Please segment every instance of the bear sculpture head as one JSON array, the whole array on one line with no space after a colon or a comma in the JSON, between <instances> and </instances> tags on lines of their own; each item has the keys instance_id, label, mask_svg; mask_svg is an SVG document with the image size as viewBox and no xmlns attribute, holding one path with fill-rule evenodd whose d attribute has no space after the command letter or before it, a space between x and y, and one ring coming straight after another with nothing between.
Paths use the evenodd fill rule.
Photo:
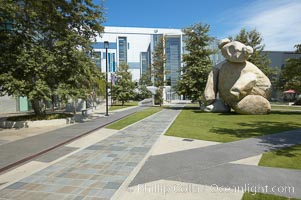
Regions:
<instances>
[{"instance_id":1,"label":"bear sculpture head","mask_svg":"<svg viewBox=\"0 0 301 200\"><path fill-rule=\"evenodd\" d=\"M227 38L220 41L219 47L221 50L222 55L229 61L235 63L241 63L247 61L247 60L253 52L253 48L242 43L237 41L231 41Z\"/></svg>"}]
</instances>

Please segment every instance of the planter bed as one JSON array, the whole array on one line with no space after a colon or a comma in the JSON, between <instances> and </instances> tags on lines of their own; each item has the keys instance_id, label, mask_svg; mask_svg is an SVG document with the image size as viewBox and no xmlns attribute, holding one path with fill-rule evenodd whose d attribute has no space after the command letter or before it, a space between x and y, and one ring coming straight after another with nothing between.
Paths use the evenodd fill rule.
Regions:
<instances>
[{"instance_id":1,"label":"planter bed","mask_svg":"<svg viewBox=\"0 0 301 200\"><path fill-rule=\"evenodd\" d=\"M0 127L3 128L21 128L38 127L51 126L69 124L74 123L74 119L70 117L66 117L68 118L57 119L47 120L39 120L33 121L29 120L21 121L15 121L5 120L0 122Z\"/></svg>"}]
</instances>

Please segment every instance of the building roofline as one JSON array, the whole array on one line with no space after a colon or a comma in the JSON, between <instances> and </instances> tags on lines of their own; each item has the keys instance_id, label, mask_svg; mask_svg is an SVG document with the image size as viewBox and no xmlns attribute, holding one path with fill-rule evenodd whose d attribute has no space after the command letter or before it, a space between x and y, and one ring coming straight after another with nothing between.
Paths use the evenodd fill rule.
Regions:
<instances>
[{"instance_id":1,"label":"building roofline","mask_svg":"<svg viewBox=\"0 0 301 200\"><path fill-rule=\"evenodd\" d=\"M104 34L117 33L133 34L150 34L148 35L157 34L165 34L182 35L183 33L181 29L167 28L154 28L136 27L129 27L109 26L105 26L104 29Z\"/></svg>"},{"instance_id":2,"label":"building roofline","mask_svg":"<svg viewBox=\"0 0 301 200\"><path fill-rule=\"evenodd\" d=\"M296 54L301 54L301 53L297 53L294 51L279 51L271 50L273 51L268 50L264 50L261 52L270 53L283 53Z\"/></svg>"}]
</instances>

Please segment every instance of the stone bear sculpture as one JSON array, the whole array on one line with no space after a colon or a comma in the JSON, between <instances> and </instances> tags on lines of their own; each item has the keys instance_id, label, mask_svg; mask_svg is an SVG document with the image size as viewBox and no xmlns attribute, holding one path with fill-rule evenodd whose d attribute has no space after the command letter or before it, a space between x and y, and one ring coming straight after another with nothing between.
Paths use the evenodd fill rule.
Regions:
<instances>
[{"instance_id":1,"label":"stone bear sculpture","mask_svg":"<svg viewBox=\"0 0 301 200\"><path fill-rule=\"evenodd\" d=\"M230 108L241 114L266 114L272 109L268 100L271 93L271 83L267 76L258 68L253 63L246 61L253 52L252 47L244 45L244 44L237 41L231 41L228 39L223 39L219 45L222 54L226 60L219 65L216 66L209 74L203 98L207 102L207 106L203 109L206 111L215 112L225 112L230 111ZM219 95L221 99L217 99Z\"/></svg>"}]
</instances>

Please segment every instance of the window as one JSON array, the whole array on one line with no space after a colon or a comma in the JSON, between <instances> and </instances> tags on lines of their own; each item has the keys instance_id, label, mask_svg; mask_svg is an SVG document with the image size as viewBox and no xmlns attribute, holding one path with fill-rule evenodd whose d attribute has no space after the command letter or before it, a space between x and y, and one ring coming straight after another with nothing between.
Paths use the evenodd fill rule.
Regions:
<instances>
[{"instance_id":1,"label":"window","mask_svg":"<svg viewBox=\"0 0 301 200\"><path fill-rule=\"evenodd\" d=\"M127 49L128 47L127 42L127 38L125 37L120 37L118 38L119 52L119 63L123 63L121 62L127 63Z\"/></svg>"}]
</instances>

